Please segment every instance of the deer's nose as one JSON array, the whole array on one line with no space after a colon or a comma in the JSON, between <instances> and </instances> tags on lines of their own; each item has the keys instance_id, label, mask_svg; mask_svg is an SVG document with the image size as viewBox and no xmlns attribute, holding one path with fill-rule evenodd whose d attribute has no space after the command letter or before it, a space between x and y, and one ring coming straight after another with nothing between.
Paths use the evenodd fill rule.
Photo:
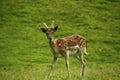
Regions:
<instances>
[{"instance_id":1,"label":"deer's nose","mask_svg":"<svg viewBox=\"0 0 120 80\"><path fill-rule=\"evenodd\" d=\"M51 36L50 38L49 36L49 40L52 40Z\"/></svg>"}]
</instances>

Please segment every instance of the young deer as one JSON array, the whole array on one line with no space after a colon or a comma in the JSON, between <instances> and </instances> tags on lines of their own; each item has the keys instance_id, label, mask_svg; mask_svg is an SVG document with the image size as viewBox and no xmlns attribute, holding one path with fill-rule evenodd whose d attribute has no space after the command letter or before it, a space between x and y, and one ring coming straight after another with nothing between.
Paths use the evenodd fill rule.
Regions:
<instances>
[{"instance_id":1,"label":"young deer","mask_svg":"<svg viewBox=\"0 0 120 80\"><path fill-rule=\"evenodd\" d=\"M44 32L49 40L49 44L50 44L51 51L53 54L53 60L51 68L48 75L48 80L49 80L50 76L51 76L52 70L53 69L58 57L65 57L67 70L68 72L68 76L70 79L70 75L69 62L69 56L75 56L81 63L81 70L80 74L81 76L84 75L85 64L85 60L83 56L85 52L85 54L87 54L86 49L87 42L85 38L79 35L73 35L68 37L56 39L54 39L54 35L53 37L55 31L57 31L58 27L59 26L54 26L53 22L51 26L52 26L52 28L48 28L48 27L45 22L44 25L46 28L41 28L42 32Z\"/></svg>"}]
</instances>

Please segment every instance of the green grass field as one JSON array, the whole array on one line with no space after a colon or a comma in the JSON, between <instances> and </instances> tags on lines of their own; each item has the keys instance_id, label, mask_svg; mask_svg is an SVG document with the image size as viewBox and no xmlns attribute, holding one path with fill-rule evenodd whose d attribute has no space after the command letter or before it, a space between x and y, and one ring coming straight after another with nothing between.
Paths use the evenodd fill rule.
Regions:
<instances>
[{"instance_id":1,"label":"green grass field","mask_svg":"<svg viewBox=\"0 0 120 80\"><path fill-rule=\"evenodd\" d=\"M70 66L72 79L70 80L119 80L120 78L120 0L0 0L0 80L45 80L46 78L51 65L52 60L52 56L50 50L50 48L46 36L38 29L43 26L43 22L47 22L50 26L52 20L54 20L56 25L60 26L58 30L55 34L55 38L59 38L67 36L74 34L79 34L85 37L88 41L88 51L89 55L85 55L86 60L87 62L86 66L87 65L85 73L85 76L81 77L79 75L80 65L79 61L75 58L71 57L70 60ZM51 77L51 80L67 80L67 72L64 58L60 58L57 63L53 71L53 73Z\"/></svg>"}]
</instances>

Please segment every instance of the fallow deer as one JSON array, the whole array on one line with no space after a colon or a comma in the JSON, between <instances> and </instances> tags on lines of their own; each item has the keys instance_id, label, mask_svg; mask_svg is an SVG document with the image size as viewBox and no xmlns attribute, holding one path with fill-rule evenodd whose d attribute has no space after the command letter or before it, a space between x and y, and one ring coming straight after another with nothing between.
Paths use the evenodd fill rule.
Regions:
<instances>
[{"instance_id":1,"label":"fallow deer","mask_svg":"<svg viewBox=\"0 0 120 80\"><path fill-rule=\"evenodd\" d=\"M86 49L87 44L87 40L83 37L79 35L74 35L62 38L54 39L54 32L56 32L58 28L58 26L54 26L54 22L53 21L51 25L53 27L49 28L46 23L44 23L44 26L47 28L41 28L42 32L44 32L49 40L49 44L51 49L51 51L53 55L53 60L52 65L47 78L49 80L50 76L51 76L52 70L53 69L58 57L65 57L67 70L68 72L68 76L70 79L71 75L70 77L69 61L69 56L75 56L81 63L81 67L80 74L81 76L84 75L85 64L85 60L83 56L85 54L87 54Z\"/></svg>"}]
</instances>

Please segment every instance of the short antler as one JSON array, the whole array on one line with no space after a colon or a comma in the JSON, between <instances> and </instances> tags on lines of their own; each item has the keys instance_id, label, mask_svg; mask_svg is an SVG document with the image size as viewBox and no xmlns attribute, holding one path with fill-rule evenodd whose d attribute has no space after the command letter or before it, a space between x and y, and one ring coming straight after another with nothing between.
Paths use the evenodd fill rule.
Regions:
<instances>
[{"instance_id":1,"label":"short antler","mask_svg":"<svg viewBox=\"0 0 120 80\"><path fill-rule=\"evenodd\" d=\"M44 24L46 28L49 28L46 23L42 23Z\"/></svg>"}]
</instances>

